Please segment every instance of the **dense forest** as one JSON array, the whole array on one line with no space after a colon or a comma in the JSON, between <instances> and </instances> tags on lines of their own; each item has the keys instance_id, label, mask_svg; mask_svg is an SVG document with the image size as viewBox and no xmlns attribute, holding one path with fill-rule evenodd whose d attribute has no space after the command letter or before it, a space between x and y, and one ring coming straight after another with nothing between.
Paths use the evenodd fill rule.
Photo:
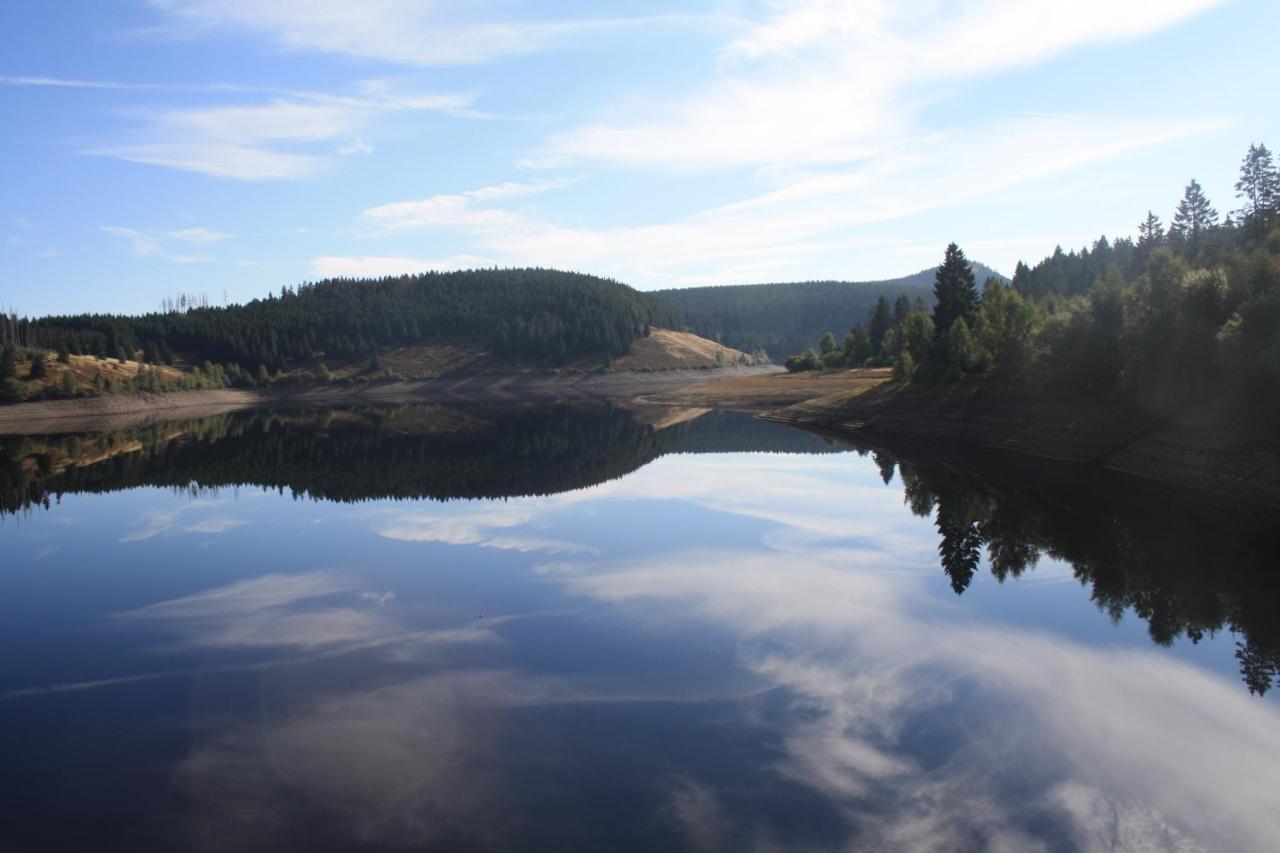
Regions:
<instances>
[{"instance_id":1,"label":"dense forest","mask_svg":"<svg viewBox=\"0 0 1280 853\"><path fill-rule=\"evenodd\" d=\"M697 287L653 291L653 295L675 309L684 328L696 334L748 352L764 350L776 358L803 349L819 338L830 326L832 317L861 317L871 310L879 298L893 301L905 295L909 302L930 300L934 271L930 269L897 279L864 282L826 281ZM1000 278L992 269L976 264L979 274Z\"/></svg>"},{"instance_id":2,"label":"dense forest","mask_svg":"<svg viewBox=\"0 0 1280 853\"><path fill-rule=\"evenodd\" d=\"M370 280L336 279L282 289L280 294L229 307L188 306L139 316L87 315L46 317L28 321L11 318L0 326L0 344L10 344L2 361L12 363L14 347L24 347L124 359L140 358L150 364L181 362L218 365L228 376L271 374L319 358L348 361L371 358L380 348L436 342L464 342L482 345L502 356L555 364L584 355L621 356L654 325L675 326L675 314L667 305L618 282L581 274L542 269L493 269L399 276Z\"/></svg>"},{"instance_id":3,"label":"dense forest","mask_svg":"<svg viewBox=\"0 0 1280 853\"><path fill-rule=\"evenodd\" d=\"M856 323L840 342L829 332L815 349L787 360L790 370L891 363L902 381L949 384L982 381L993 387L1031 389L1159 409L1183 407L1226 392L1230 400L1260 420L1280 407L1280 175L1269 150L1262 144L1249 146L1235 187L1241 208L1222 218L1194 179L1188 184L1167 229L1153 212L1140 223L1137 238L1101 239L1086 249L1064 253L1061 249L1033 266L1020 264L1010 285L989 276L980 290L975 269L955 243L934 273L932 310L879 300L865 321Z\"/></svg>"}]
</instances>

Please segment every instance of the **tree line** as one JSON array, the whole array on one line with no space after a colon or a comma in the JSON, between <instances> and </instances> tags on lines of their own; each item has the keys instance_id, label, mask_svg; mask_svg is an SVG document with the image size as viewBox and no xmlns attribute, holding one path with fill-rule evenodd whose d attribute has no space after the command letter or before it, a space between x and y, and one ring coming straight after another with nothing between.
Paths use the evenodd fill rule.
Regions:
<instances>
[{"instance_id":1,"label":"tree line","mask_svg":"<svg viewBox=\"0 0 1280 853\"><path fill-rule=\"evenodd\" d=\"M380 348L435 342L467 342L485 345L498 354L556 364L583 355L621 356L654 325L674 325L676 316L669 307L618 282L582 274L532 268L437 272L370 279L330 279L298 286L240 305L213 308L204 303L184 303L183 308L134 316L97 314L45 317L24 322L18 330L29 346L124 359L137 357L149 363L208 362L254 374L261 368L273 373L320 357L346 361L368 358Z\"/></svg>"},{"instance_id":2,"label":"tree line","mask_svg":"<svg viewBox=\"0 0 1280 853\"><path fill-rule=\"evenodd\" d=\"M826 334L816 349L788 359L788 369L801 370L838 366L892 365L900 381L948 384L978 377L1004 385L1173 405L1226 389L1255 411L1272 410L1280 403L1280 174L1265 144L1248 148L1236 187L1240 208L1221 218L1196 180L1189 181L1167 229L1153 212L1140 223L1137 238L1099 239L1090 247L1064 254L1061 248L1032 267L1020 262L1010 284L989 276L979 291L973 266L957 244L948 245L942 263L934 272L932 308L878 300L865 322L853 326L840 347L833 333Z\"/></svg>"}]
</instances>

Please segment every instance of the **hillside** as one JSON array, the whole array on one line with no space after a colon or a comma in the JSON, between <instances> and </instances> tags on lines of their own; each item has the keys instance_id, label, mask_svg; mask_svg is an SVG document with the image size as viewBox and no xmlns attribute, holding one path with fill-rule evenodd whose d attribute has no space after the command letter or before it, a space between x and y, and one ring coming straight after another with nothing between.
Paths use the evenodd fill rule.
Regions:
<instances>
[{"instance_id":1,"label":"hillside","mask_svg":"<svg viewBox=\"0 0 1280 853\"><path fill-rule=\"evenodd\" d=\"M931 303L935 270L931 268L896 279L864 282L826 281L713 286L652 291L653 297L678 312L683 328L696 334L748 352L764 348L776 362L786 355L808 349L827 331L836 332L839 339L854 323L864 322L881 294L891 302L901 295ZM989 276L1004 277L980 263L973 263L979 285Z\"/></svg>"},{"instance_id":2,"label":"hillside","mask_svg":"<svg viewBox=\"0 0 1280 853\"><path fill-rule=\"evenodd\" d=\"M50 350L65 347L69 352L131 359L141 354L150 363L210 362L250 373L286 371L307 362L368 360L373 353L405 346L467 344L527 362L561 364L583 356L621 356L654 325L672 325L674 314L669 307L618 282L587 275L543 269L490 269L366 279L334 279L304 285L243 304L132 316L116 315L82 315L41 318L30 322L27 338Z\"/></svg>"},{"instance_id":3,"label":"hillside","mask_svg":"<svg viewBox=\"0 0 1280 853\"><path fill-rule=\"evenodd\" d=\"M597 354L555 366L541 365L471 343L410 345L377 350L368 358L325 362L317 358L295 362L288 371L259 377L213 364L155 364L97 356L43 353L41 375L33 377L30 353L7 364L8 376L0 387L0 403L16 404L30 417L52 416L58 409L99 402L85 399L118 394L135 398L117 409L127 411L166 408L177 403L156 399L154 392L177 391L216 393L225 388L262 389L274 386L286 393L355 396L381 393L404 394L408 385L428 394L424 382L436 381L479 389L520 379L543 382L560 379L571 385L602 377L624 377L658 372L660 386L709 369L754 366L752 356L686 332L652 328L649 335L633 341L626 354L616 357ZM233 401L237 408L264 401L251 399ZM57 401L54 410L46 411L49 401Z\"/></svg>"},{"instance_id":4,"label":"hillside","mask_svg":"<svg viewBox=\"0 0 1280 853\"><path fill-rule=\"evenodd\" d=\"M750 357L738 350L691 333L654 328L649 336L636 340L628 354L614 361L614 370L659 370L724 366L750 362Z\"/></svg>"}]
</instances>

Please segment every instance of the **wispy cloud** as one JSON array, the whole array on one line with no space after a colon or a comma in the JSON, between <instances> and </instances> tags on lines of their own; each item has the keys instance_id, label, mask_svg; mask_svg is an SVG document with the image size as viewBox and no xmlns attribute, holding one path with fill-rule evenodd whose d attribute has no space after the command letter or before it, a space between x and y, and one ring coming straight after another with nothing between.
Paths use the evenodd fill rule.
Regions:
<instances>
[{"instance_id":1,"label":"wispy cloud","mask_svg":"<svg viewBox=\"0 0 1280 853\"><path fill-rule=\"evenodd\" d=\"M402 93L382 80L363 81L352 95L264 87L218 86L156 86L39 78L1 78L10 85L40 85L135 90L191 90L215 92L271 93L270 100L256 103L135 111L142 124L127 140L86 149L83 153L245 181L310 179L322 173L334 155L371 154L374 148L357 134L383 114L410 112L433 112L457 116L479 116L471 107L475 95L462 93Z\"/></svg>"},{"instance_id":2,"label":"wispy cloud","mask_svg":"<svg viewBox=\"0 0 1280 853\"><path fill-rule=\"evenodd\" d=\"M915 114L948 89L924 84L953 81L1045 61L1079 46L1153 33L1218 4L1224 0L1148 0L1118 5L1106 0L1083 0L1068 6L1051 0L990 0L977 4L904 4L878 0L805 0L776 7L779 11L724 47L719 74L687 97L654 102L646 121L595 121L555 135L542 153L542 162L591 160L682 169L843 162L883 150L883 142L908 130Z\"/></svg>"},{"instance_id":3,"label":"wispy cloud","mask_svg":"<svg viewBox=\"0 0 1280 853\"><path fill-rule=\"evenodd\" d=\"M488 230L514 226L522 221L517 214L493 204L539 194L571 185L580 179L571 177L558 177L522 182L509 182L468 190L460 193L435 195L416 201L399 202L380 205L363 211L359 218L361 223L376 231L390 232L440 227L479 230Z\"/></svg>"},{"instance_id":4,"label":"wispy cloud","mask_svg":"<svg viewBox=\"0 0 1280 853\"><path fill-rule=\"evenodd\" d=\"M206 245L217 240L185 239L177 236L178 231L162 234L121 226L100 226L101 232L124 242L131 256L142 258L154 258L182 264L205 262L212 260L211 256L204 254L190 254L171 251L165 244L166 238L175 239L183 242ZM188 231L204 231L204 229L188 229Z\"/></svg>"},{"instance_id":5,"label":"wispy cloud","mask_svg":"<svg viewBox=\"0 0 1280 853\"><path fill-rule=\"evenodd\" d=\"M917 214L982 202L1077 168L1215 130L1223 124L1216 119L1158 120L1108 118L1080 115L1039 115L899 137L882 152L850 164L811 165L777 175L776 185L732 203L711 207L680 219L626 227L569 226L502 204L501 193L488 203L477 203L483 190L378 206L360 213L359 222L383 233L429 228L450 229L468 240L470 253L508 265L537 265L587 269L643 287L760 280L775 274L806 278L830 277L850 251L866 247L892 251L893 273L932 264L938 248L869 229Z\"/></svg>"},{"instance_id":6,"label":"wispy cloud","mask_svg":"<svg viewBox=\"0 0 1280 853\"><path fill-rule=\"evenodd\" d=\"M466 65L571 46L585 39L634 28L688 23L694 16L679 15L565 19L484 20L468 13L469 7L407 0L380 0L366 3L316 2L309 0L275 0L267 4L245 0L152 0L152 5L169 15L177 31L228 28L261 34L287 50L326 52L415 66Z\"/></svg>"},{"instance_id":7,"label":"wispy cloud","mask_svg":"<svg viewBox=\"0 0 1280 853\"><path fill-rule=\"evenodd\" d=\"M167 232L167 236L183 242L199 245L208 245L218 243L231 238L233 235L229 233L206 228L195 227L175 230Z\"/></svg>"},{"instance_id":8,"label":"wispy cloud","mask_svg":"<svg viewBox=\"0 0 1280 853\"><path fill-rule=\"evenodd\" d=\"M340 145L335 149L340 156L349 156L359 154L372 154L374 150L373 146L369 145L361 138L358 137L350 143Z\"/></svg>"}]
</instances>

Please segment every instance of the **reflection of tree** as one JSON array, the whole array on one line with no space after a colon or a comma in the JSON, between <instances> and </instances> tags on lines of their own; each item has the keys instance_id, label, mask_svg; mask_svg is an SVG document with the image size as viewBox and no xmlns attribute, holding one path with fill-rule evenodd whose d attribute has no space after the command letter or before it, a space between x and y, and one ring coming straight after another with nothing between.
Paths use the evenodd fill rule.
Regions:
<instances>
[{"instance_id":1,"label":"reflection of tree","mask_svg":"<svg viewBox=\"0 0 1280 853\"><path fill-rule=\"evenodd\" d=\"M944 498L939 501L936 522L941 539L938 550L943 570L950 579L953 590L958 594L963 593L971 583L980 561L983 541L976 525L962 500Z\"/></svg>"},{"instance_id":2,"label":"reflection of tree","mask_svg":"<svg viewBox=\"0 0 1280 853\"><path fill-rule=\"evenodd\" d=\"M839 449L817 436L739 414L714 413L660 431L637 421L628 411L599 402L567 405L473 407L462 411L433 405L282 413L263 411L144 426L90 435L0 439L0 511L15 512L49 504L50 496L78 492L105 492L140 486L200 487L256 485L327 500L357 501L381 498L488 498L553 493L592 485L627 474L663 454L675 452L831 452Z\"/></svg>"},{"instance_id":3,"label":"reflection of tree","mask_svg":"<svg viewBox=\"0 0 1280 853\"><path fill-rule=\"evenodd\" d=\"M1152 641L1166 646L1183 637L1195 643L1225 629L1241 635L1236 652L1242 678L1252 692L1263 693L1280 682L1280 576L1273 570L1273 555L1280 551L1280 527L1271 519L1254 520L1175 502L1165 495L1129 484L1075 480L1047 483L1038 478L976 467L974 459L951 465L919 454L895 460L910 511L925 518L936 510L940 564L958 595L970 587L984 546L992 573L999 581L1018 577L1033 567L1043 553L1071 564L1076 577L1089 587L1092 601L1116 622L1130 611L1145 621ZM877 447L874 458L882 470L893 463L893 454Z\"/></svg>"},{"instance_id":4,"label":"reflection of tree","mask_svg":"<svg viewBox=\"0 0 1280 853\"><path fill-rule=\"evenodd\" d=\"M905 501L915 516L926 517L932 513L936 498L922 479L918 475L914 466L905 460L899 460L898 468L903 483L905 495Z\"/></svg>"},{"instance_id":5,"label":"reflection of tree","mask_svg":"<svg viewBox=\"0 0 1280 853\"><path fill-rule=\"evenodd\" d=\"M872 457L879 468L882 479L885 485L889 485L893 479L895 467L895 459L887 454L880 452L873 452Z\"/></svg>"},{"instance_id":6,"label":"reflection of tree","mask_svg":"<svg viewBox=\"0 0 1280 853\"><path fill-rule=\"evenodd\" d=\"M1037 563L1040 557L1040 548L1019 533L1028 527L1030 522L1021 506L998 502L992 502L988 511L979 523L979 534L987 544L991 571L998 581L1003 582L1010 577L1017 578Z\"/></svg>"}]
</instances>

